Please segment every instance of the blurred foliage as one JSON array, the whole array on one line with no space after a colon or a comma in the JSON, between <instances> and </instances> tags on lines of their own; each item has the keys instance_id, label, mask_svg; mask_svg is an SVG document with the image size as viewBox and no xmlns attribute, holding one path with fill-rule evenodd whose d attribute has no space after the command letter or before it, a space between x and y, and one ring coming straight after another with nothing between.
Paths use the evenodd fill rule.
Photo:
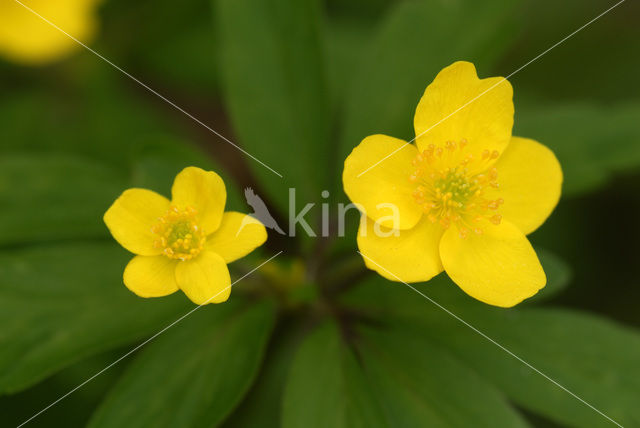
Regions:
<instances>
[{"instance_id":1,"label":"blurred foliage","mask_svg":"<svg viewBox=\"0 0 640 428\"><path fill-rule=\"evenodd\" d=\"M121 176L104 164L80 157L66 155L13 154L4 156L0 160L3 208L0 212L0 242L4 244L36 242L49 240L99 237L105 235L104 227L99 220L104 212L105 202L118 196L125 182ZM43 223L43 213L46 213L47 221ZM79 182L77 177L84 177ZM20 183L19 187L11 184Z\"/></svg>"},{"instance_id":2,"label":"blurred foliage","mask_svg":"<svg viewBox=\"0 0 640 428\"><path fill-rule=\"evenodd\" d=\"M417 423L427 426L469 426L472 420L474 426L527 426L496 389L484 382L474 373L437 348L421 347L422 338L400 331L390 334L379 329L363 328L359 330L357 354L343 342L338 328L334 325L327 325L314 332L300 348L292 365L283 404L283 427L370 427L413 426Z\"/></svg>"},{"instance_id":3,"label":"blurred foliage","mask_svg":"<svg viewBox=\"0 0 640 428\"><path fill-rule=\"evenodd\" d=\"M4 327L0 339L2 352L0 356L0 391L5 393L18 391L39 381L59 369L86 356L146 337L155 330L159 322L184 312L188 306L174 298L148 301L132 298L127 288L112 286L120 283L121 271L128 258L115 244L86 241L45 245L3 251L0 255L0 274L2 281L0 292L0 319Z\"/></svg>"},{"instance_id":4,"label":"blurred foliage","mask_svg":"<svg viewBox=\"0 0 640 428\"><path fill-rule=\"evenodd\" d=\"M565 177L563 191L565 196L574 196L602 187L608 183L614 174L636 169L640 162L638 123L640 116L640 102L617 105L613 107L605 107L594 103L575 103L540 106L518 110L514 134L523 135L545 142L555 153L562 164Z\"/></svg>"},{"instance_id":5,"label":"blurred foliage","mask_svg":"<svg viewBox=\"0 0 640 428\"><path fill-rule=\"evenodd\" d=\"M611 422L596 415L594 411L513 356L506 353L507 349L589 403L597 403L596 407L624 426L637 426L640 420L637 408L634 404L639 386L636 361L640 346L640 336L635 331L589 314L564 309L536 308L523 307L513 311L490 307L468 299L457 289L453 283L441 275L432 281L423 293L443 307L434 306L401 284L391 286L377 278L361 285L346 296L347 304L356 308L372 320L385 319L386 329L412 333L411 337L427 338L430 345L445 348L465 364L471 367L487 381L497 386L505 396L521 406L558 422L572 426L610 426ZM425 355L431 350L425 349L419 353ZM447 310L461 318L456 320ZM487 334L494 342L481 335Z\"/></svg>"},{"instance_id":6,"label":"blurred foliage","mask_svg":"<svg viewBox=\"0 0 640 428\"><path fill-rule=\"evenodd\" d=\"M614 4L606 1L398 0L203 0L140 2L109 0L101 6L102 31L93 48L282 174L280 178L88 52L36 70L0 62L0 323L0 410L8 423L18 424L106 367L110 368L30 423L35 425L148 426L384 427L389 426L610 426L609 421L499 347L506 348L624 426L638 426L640 336L636 330L605 318L626 319L638 326L637 256L640 153L640 94L634 80L638 71L639 5L628 1L513 76L516 110L514 134L539 139L556 152L565 173L564 198L555 214L532 238L549 279L546 288L514 310L493 309L470 299L443 276L415 286L427 299L401 284L390 283L365 271L355 251L355 213L346 238L288 239L273 235L260 256L231 266L236 279L280 249L287 254L238 284L228 304L204 307L182 320L193 308L182 296L146 300L135 297L122 284L121 273L130 256L111 241L101 216L120 191L136 185L168 194L174 174L189 164L220 172L228 188L228 208L247 212L240 189L251 184L281 220L288 211L288 187L296 187L298 208L308 202L325 203L320 191L328 189L334 202L345 202L340 179L344 157L367 135L382 132L411 140L413 111L426 86L440 69L458 59L474 61L481 77L509 74ZM109 365L178 319L178 323L111 369ZM316 226L318 206L306 217ZM493 343L463 322L494 339Z\"/></svg>"},{"instance_id":7,"label":"blurred foliage","mask_svg":"<svg viewBox=\"0 0 640 428\"><path fill-rule=\"evenodd\" d=\"M315 0L295 2L280 0L257 2L253 0L228 0L215 2L216 27L219 34L217 38L225 101L238 137L249 152L285 177L280 177L263 165L252 161L250 165L260 182L284 211L288 209L288 193L282 190L294 186L303 196L318 195L325 188L329 175L327 158L331 153L326 146L329 136L329 112L320 39L320 7Z\"/></svg>"},{"instance_id":8,"label":"blurred foliage","mask_svg":"<svg viewBox=\"0 0 640 428\"><path fill-rule=\"evenodd\" d=\"M134 363L129 367L95 415L89 426L94 427L149 426L160 427L215 425L226 417L249 387L258 367L273 323L274 309L271 305L256 305L249 309L237 308L238 303L234 302L216 311L200 310L185 320L183 324L144 349ZM162 387L158 387L158 374L164 372L167 365L174 368L163 376ZM172 402L175 406L167 406L166 402Z\"/></svg>"}]
</instances>

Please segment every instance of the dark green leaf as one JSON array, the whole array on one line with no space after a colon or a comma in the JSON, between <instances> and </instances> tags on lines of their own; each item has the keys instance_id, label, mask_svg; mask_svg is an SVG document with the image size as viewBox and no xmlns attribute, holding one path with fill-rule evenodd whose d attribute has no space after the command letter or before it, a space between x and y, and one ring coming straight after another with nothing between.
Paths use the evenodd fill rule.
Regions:
<instances>
[{"instance_id":1,"label":"dark green leaf","mask_svg":"<svg viewBox=\"0 0 640 428\"><path fill-rule=\"evenodd\" d=\"M435 343L427 341L415 332L408 332L401 328L384 331L369 328L360 330L364 337L361 348L362 362L385 412L389 427L404 427L426 426L433 427L523 427L528 426L509 404L498 390L487 383L472 370L459 362Z\"/></svg>"},{"instance_id":2,"label":"dark green leaf","mask_svg":"<svg viewBox=\"0 0 640 428\"><path fill-rule=\"evenodd\" d=\"M0 238L0 244L25 243L47 241L57 239L69 239L107 236L108 232L102 220L102 216L110 204L125 187L125 181L118 172L100 163L84 158L50 155L9 155L0 157Z\"/></svg>"},{"instance_id":3,"label":"dark green leaf","mask_svg":"<svg viewBox=\"0 0 640 428\"><path fill-rule=\"evenodd\" d=\"M640 370L637 363L640 358L640 333L631 330L595 316L563 310L523 309L514 311L482 310L460 313L465 320L591 405L624 426L640 426L640 415L637 400L640 389ZM485 339L465 327L459 326L453 330L436 334L445 346L449 346L463 361L493 383L510 398L523 407L561 423L577 427L607 427L613 425L610 421L582 402Z\"/></svg>"},{"instance_id":4,"label":"dark green leaf","mask_svg":"<svg viewBox=\"0 0 640 428\"><path fill-rule=\"evenodd\" d=\"M64 244L0 251L0 323L3 327L0 331L0 393L10 393L26 388L58 370L84 357L140 339L160 328L189 307L184 296L150 300L138 298L126 289L122 282L122 273L129 256L114 243L69 243Z\"/></svg>"},{"instance_id":5,"label":"dark green leaf","mask_svg":"<svg viewBox=\"0 0 640 428\"><path fill-rule=\"evenodd\" d=\"M86 155L96 148L96 143L84 144L78 131L78 122L79 116L75 111L75 105L67 98L64 103L54 94L40 89L40 91L4 92L0 106L0 139L2 152L9 151L25 151L38 152L51 149L65 153L73 151ZM61 122L69 126L60 126ZM38 126L32 126L35 121Z\"/></svg>"},{"instance_id":6,"label":"dark green leaf","mask_svg":"<svg viewBox=\"0 0 640 428\"><path fill-rule=\"evenodd\" d=\"M194 23L192 19L186 26L171 34L171 38L164 43L159 43L157 39L147 43L140 49L145 56L143 60L147 70L159 75L161 82L172 89L176 87L197 95L203 98L210 99L217 96L219 91L215 55L209 55L215 46L209 20L205 23ZM162 20L162 26L165 27L168 20ZM176 8L171 6L171 10L175 13ZM145 15L149 9L145 7L144 11ZM168 28L162 28L166 34ZM204 2L207 7L209 2L205 0ZM203 8L208 13L208 8Z\"/></svg>"},{"instance_id":7,"label":"dark green leaf","mask_svg":"<svg viewBox=\"0 0 640 428\"><path fill-rule=\"evenodd\" d=\"M93 376L124 355L133 345L121 347L86 358L61 370L40 383L18 393L0 396L0 412L4 426L17 427L46 406L92 377L94 378L50 408L24 426L32 426L53 427L58 426L60 420L64 420L66 426L73 427L85 426L95 409L103 399L106 391L115 383L127 364L117 364L97 376Z\"/></svg>"},{"instance_id":8,"label":"dark green leaf","mask_svg":"<svg viewBox=\"0 0 640 428\"><path fill-rule=\"evenodd\" d=\"M226 102L239 141L248 152L284 176L280 177L253 159L246 159L261 183L284 211L288 206L288 186L298 189L298 201L320 200L320 192L328 182L329 130L329 97L324 78L324 67L319 33L320 11L316 0L287 1L283 0L258 1L254 0L215 0L215 13L220 53L220 64Z\"/></svg>"},{"instance_id":9,"label":"dark green leaf","mask_svg":"<svg viewBox=\"0 0 640 428\"><path fill-rule=\"evenodd\" d=\"M198 96L209 98L217 93L217 76L214 56L210 55L215 46L211 29L210 0L182 0L179 8L172 1L157 1L151 9L144 3L114 1L102 4L100 10L102 29L97 50L109 57L125 69L137 75L143 82L150 83L162 92L167 85L172 92L178 90L184 95L185 90ZM127 33L132 28L136 28L136 37L129 37ZM103 62L101 67L108 67ZM116 57L110 53L118 53ZM92 61L98 62L94 57Z\"/></svg>"},{"instance_id":10,"label":"dark green leaf","mask_svg":"<svg viewBox=\"0 0 640 428\"><path fill-rule=\"evenodd\" d=\"M132 163L136 162L139 156L155 145L182 154L170 160L177 162L200 157L201 164L211 164L206 155L183 139L176 136L176 127L154 108L155 96L143 90L130 91L127 78L116 74L102 63L93 60L81 69L87 77L79 83L62 88L65 92L61 94L49 87L40 87L37 91L3 94L3 101L0 105L0 154L17 153L68 155L101 162L115 168L124 176L128 175ZM175 119L177 124L185 120L183 114L169 106L165 112L167 117ZM34 121L39 126L31 126Z\"/></svg>"},{"instance_id":11,"label":"dark green leaf","mask_svg":"<svg viewBox=\"0 0 640 428\"><path fill-rule=\"evenodd\" d=\"M284 402L284 427L346 427L483 426L527 426L494 388L484 382L471 370L461 365L435 345L401 331L385 332L370 328L358 329L355 337L356 353L343 342L336 326L328 325L315 332L302 346L292 366Z\"/></svg>"},{"instance_id":12,"label":"dark green leaf","mask_svg":"<svg viewBox=\"0 0 640 428\"><path fill-rule=\"evenodd\" d=\"M265 303L247 308L241 302L233 301L220 305L203 307L189 316L146 347L127 370L98 410L91 422L89 427L176 427L215 426L227 416L246 392L258 369L274 321L275 309L273 305Z\"/></svg>"},{"instance_id":13,"label":"dark green leaf","mask_svg":"<svg viewBox=\"0 0 640 428\"><path fill-rule=\"evenodd\" d=\"M640 390L640 374L637 362L640 358L640 335L636 332L594 316L565 310L529 308L501 309L458 297L448 280L438 279L425 284L414 284L416 288L440 305L547 375L590 404L626 427L640 424L636 393ZM403 285L382 280L374 280L362 285L360 292L355 290L349 298L358 311L385 323L389 323L448 348L463 362L474 369L519 405L563 424L579 427L588 426L611 426L611 422L580 401L491 342L432 302ZM359 294L363 298L359 301L350 299Z\"/></svg>"},{"instance_id":14,"label":"dark green leaf","mask_svg":"<svg viewBox=\"0 0 640 428\"><path fill-rule=\"evenodd\" d=\"M613 174L634 169L640 169L640 129L637 124L640 113L640 106L636 104L621 105L606 107L590 104L574 104L538 106L532 105L516 110L514 134L535 139L551 148L558 157L564 172L563 194L574 196L594 190L606 184Z\"/></svg>"},{"instance_id":15,"label":"dark green leaf","mask_svg":"<svg viewBox=\"0 0 640 428\"><path fill-rule=\"evenodd\" d=\"M355 78L354 71L361 62L369 41L376 28L375 21L367 20L363 22L349 17L349 19L343 18L327 19L325 31L323 32L328 71L327 75L330 88L334 117L339 118L343 111L346 93L351 83L351 79Z\"/></svg>"},{"instance_id":16,"label":"dark green leaf","mask_svg":"<svg viewBox=\"0 0 640 428\"><path fill-rule=\"evenodd\" d=\"M337 428L366 427L389 427L383 417L381 409L373 396L362 371L355 359L354 353L343 343L338 330L334 324L326 324L308 337L297 353L290 371L283 402L283 428L309 427L313 428L333 427Z\"/></svg>"},{"instance_id":17,"label":"dark green leaf","mask_svg":"<svg viewBox=\"0 0 640 428\"><path fill-rule=\"evenodd\" d=\"M240 405L223 425L227 428L260 426L262 428L277 428L281 427L282 400L289 369L292 360L304 333L304 324L295 319L285 318L275 330L260 373L253 386Z\"/></svg>"},{"instance_id":18,"label":"dark green leaf","mask_svg":"<svg viewBox=\"0 0 640 428\"><path fill-rule=\"evenodd\" d=\"M584 98L596 101L619 102L623 99L636 101L640 96L640 87L635 84L637 71L640 67L640 57L637 53L637 41L640 37L640 27L631 19L639 14L636 4L631 2L567 0L560 2L553 0L526 0L526 13L518 22L522 34L507 56L501 60L501 66L508 70L516 70L561 40L562 44L555 47L538 60L528 65L515 79L517 87L516 96L522 90L530 91L540 97L554 100ZM580 31L580 36L563 39L579 29L589 31ZM589 22L588 27L580 28ZM606 11L606 15L598 16Z\"/></svg>"},{"instance_id":19,"label":"dark green leaf","mask_svg":"<svg viewBox=\"0 0 640 428\"><path fill-rule=\"evenodd\" d=\"M101 162L107 163L126 172L131 160L131 152L135 151L140 140L165 135L170 127L149 109L150 104L143 101L122 88L123 78L114 74L102 64L92 61L86 70L86 79L76 85L63 87L68 93L59 93L49 87L42 87L36 92L8 93L0 107L0 139L3 151L67 154L97 159Z\"/></svg>"}]
</instances>

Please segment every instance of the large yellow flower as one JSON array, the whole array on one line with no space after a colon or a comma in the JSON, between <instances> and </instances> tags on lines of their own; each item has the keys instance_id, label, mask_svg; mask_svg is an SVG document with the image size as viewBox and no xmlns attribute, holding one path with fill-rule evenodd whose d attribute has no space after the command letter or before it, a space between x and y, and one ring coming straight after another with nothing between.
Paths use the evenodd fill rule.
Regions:
<instances>
[{"instance_id":1,"label":"large yellow flower","mask_svg":"<svg viewBox=\"0 0 640 428\"><path fill-rule=\"evenodd\" d=\"M556 158L548 148L533 140L512 136L513 115L512 88L508 81L498 77L478 79L473 63L457 62L441 71L428 87L418 105L414 120L416 145L384 135L375 135L365 138L346 159L343 174L344 189L351 200L359 205L369 218L360 225L358 245L368 268L393 281L416 282L427 281L444 270L470 296L492 305L510 307L533 295L546 284L545 274L533 249L525 235L535 231L546 219L559 201L563 173ZM395 206L399 215L394 224L388 204Z\"/></svg>"},{"instance_id":2,"label":"large yellow flower","mask_svg":"<svg viewBox=\"0 0 640 428\"><path fill-rule=\"evenodd\" d=\"M226 190L222 179L214 172L188 166L176 176L172 189L172 201L150 190L135 188L126 190L105 213L104 220L114 238L126 249L136 255L124 269L124 283L133 292L142 297L158 297L171 294L180 289L196 304L225 302L230 294L231 283L227 264L245 256L264 243L267 237L266 229L261 223L249 216L236 212L225 212Z\"/></svg>"},{"instance_id":3,"label":"large yellow flower","mask_svg":"<svg viewBox=\"0 0 640 428\"><path fill-rule=\"evenodd\" d=\"M95 9L100 0L20 0L20 4L14 0L0 0L0 55L9 58L13 61L30 65L39 65L59 59L71 51L80 47L75 41L27 9L23 5L28 7L75 38L86 43L94 36L97 28L97 21L95 17Z\"/></svg>"}]
</instances>

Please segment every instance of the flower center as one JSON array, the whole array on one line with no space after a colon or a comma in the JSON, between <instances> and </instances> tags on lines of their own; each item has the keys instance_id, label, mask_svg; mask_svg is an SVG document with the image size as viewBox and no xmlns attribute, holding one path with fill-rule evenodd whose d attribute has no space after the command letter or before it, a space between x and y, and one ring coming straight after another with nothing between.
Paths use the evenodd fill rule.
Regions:
<instances>
[{"instance_id":1,"label":"flower center","mask_svg":"<svg viewBox=\"0 0 640 428\"><path fill-rule=\"evenodd\" d=\"M475 157L470 153L464 153L467 143L464 139L457 143L450 140L442 147L431 145L414 159L413 164L416 169L408 179L417 185L413 193L414 198L432 223L439 223L445 230L452 224L456 225L462 238L466 238L470 231L479 234L483 233L480 222L485 219L496 225L500 224L502 216L496 212L504 202L502 198L491 200L484 197L485 189L489 187L498 188L497 171L490 163L500 155L497 151L483 151L480 157Z\"/></svg>"},{"instance_id":2,"label":"flower center","mask_svg":"<svg viewBox=\"0 0 640 428\"><path fill-rule=\"evenodd\" d=\"M152 228L152 232L158 236L154 243L154 247L163 249L162 253L166 256L172 259L187 260L191 259L199 254L203 248L206 238L205 234L196 222L196 211L193 207L188 207L182 210L177 207L172 205L169 209L166 214L158 218L158 222Z\"/></svg>"}]
</instances>

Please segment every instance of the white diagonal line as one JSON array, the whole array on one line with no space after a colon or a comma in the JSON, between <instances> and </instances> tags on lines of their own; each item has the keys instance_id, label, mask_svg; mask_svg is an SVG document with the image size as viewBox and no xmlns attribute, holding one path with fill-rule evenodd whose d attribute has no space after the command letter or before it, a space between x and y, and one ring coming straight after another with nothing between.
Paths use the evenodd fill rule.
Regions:
<instances>
[{"instance_id":1,"label":"white diagonal line","mask_svg":"<svg viewBox=\"0 0 640 428\"><path fill-rule=\"evenodd\" d=\"M609 12L624 2L626 0L621 0L603 12L550 47L545 50L529 61L472 99L454 111L437 122L426 130L415 137L400 147L396 149L377 162L358 174L357 177L358 178L379 164L399 151L407 145L410 144L417 139L464 108L514 75L549 52L550 51L567 40Z\"/></svg>"},{"instance_id":2,"label":"white diagonal line","mask_svg":"<svg viewBox=\"0 0 640 428\"><path fill-rule=\"evenodd\" d=\"M135 347L107 366L50 404L20 424L17 428L22 427L76 391L94 379L132 354L181 321L205 305L210 301L230 288L234 285L254 272L281 254L284 251L280 251L249 272L238 279L222 290L217 293L202 304L197 306L176 320L159 331L139 345Z\"/></svg>"},{"instance_id":3,"label":"white diagonal line","mask_svg":"<svg viewBox=\"0 0 640 428\"><path fill-rule=\"evenodd\" d=\"M17 3L41 19L45 22L65 35L101 59L126 76L182 113L220 138L263 166L281 178L284 178L281 174L248 152L215 130L169 99L135 77L102 55L79 40L34 10L18 0L13 0Z\"/></svg>"},{"instance_id":4,"label":"white diagonal line","mask_svg":"<svg viewBox=\"0 0 640 428\"><path fill-rule=\"evenodd\" d=\"M362 257L366 259L397 279L397 280L405 285L460 322L511 356L549 381L587 406L614 424L622 428L623 426L608 416L550 377L530 364L496 341L443 306L411 285L403 281L396 275L369 257L357 251Z\"/></svg>"}]
</instances>

